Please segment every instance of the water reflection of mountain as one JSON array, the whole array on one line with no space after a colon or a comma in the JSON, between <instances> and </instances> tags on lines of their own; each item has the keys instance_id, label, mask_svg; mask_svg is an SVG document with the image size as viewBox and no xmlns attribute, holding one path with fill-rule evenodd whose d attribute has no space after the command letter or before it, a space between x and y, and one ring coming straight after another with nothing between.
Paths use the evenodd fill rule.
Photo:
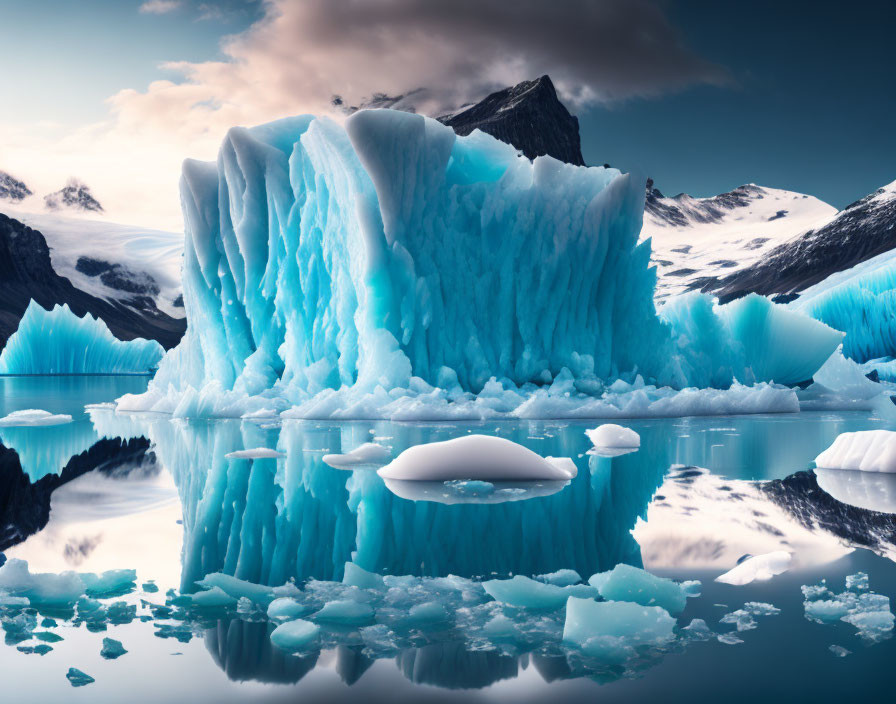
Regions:
<instances>
[{"instance_id":1,"label":"water reflection of mountain","mask_svg":"<svg viewBox=\"0 0 896 704\"><path fill-rule=\"evenodd\" d=\"M149 452L149 441L142 437L124 440L119 438L98 440L88 449L72 456L64 464L59 473L46 474L36 481L24 470L17 450L0 445L0 551L5 550L43 529L49 521L51 496L56 489L96 469L107 476L122 472L123 468L155 463L154 453Z\"/></svg>"}]
</instances>

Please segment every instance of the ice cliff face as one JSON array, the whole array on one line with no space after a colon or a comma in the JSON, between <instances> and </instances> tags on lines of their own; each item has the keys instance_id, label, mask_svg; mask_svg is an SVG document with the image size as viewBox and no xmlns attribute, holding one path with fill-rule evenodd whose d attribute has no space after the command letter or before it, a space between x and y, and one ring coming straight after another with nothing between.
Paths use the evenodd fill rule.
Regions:
<instances>
[{"instance_id":1,"label":"ice cliff face","mask_svg":"<svg viewBox=\"0 0 896 704\"><path fill-rule=\"evenodd\" d=\"M649 243L638 244L644 186L613 169L575 167L544 156L530 162L510 146L478 131L465 138L423 116L387 110L357 112L342 126L307 116L229 132L216 165L187 161L181 186L185 214L184 297L190 327L182 344L166 357L141 407L201 416L211 411L202 401L185 408L171 394L203 393L267 399L278 409L338 389L352 391L335 404L344 414L360 394L382 393L386 403L397 395L441 393L443 403L472 391L506 408L500 394L555 383L566 393L600 394L605 381L642 374L647 383L727 387L734 381L806 381L840 342L840 333L759 299L723 312L700 296L658 318L653 303L654 271L648 267ZM796 353L787 342L795 333L803 340ZM330 415L320 405L308 413Z\"/></svg>"},{"instance_id":2,"label":"ice cliff face","mask_svg":"<svg viewBox=\"0 0 896 704\"><path fill-rule=\"evenodd\" d=\"M102 321L88 314L78 317L65 305L46 310L32 301L21 320L17 331L9 339L0 356L0 374L65 374L144 373L151 371L163 356L164 350L157 342L138 338L127 342L116 339Z\"/></svg>"}]
</instances>

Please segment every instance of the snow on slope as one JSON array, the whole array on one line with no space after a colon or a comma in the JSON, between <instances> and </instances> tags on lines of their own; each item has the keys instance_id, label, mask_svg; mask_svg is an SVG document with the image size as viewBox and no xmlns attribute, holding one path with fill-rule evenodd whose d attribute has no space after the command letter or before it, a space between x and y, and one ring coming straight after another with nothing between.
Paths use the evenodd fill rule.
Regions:
<instances>
[{"instance_id":1,"label":"snow on slope","mask_svg":"<svg viewBox=\"0 0 896 704\"><path fill-rule=\"evenodd\" d=\"M183 318L185 314L182 305L174 305L181 295L181 280L180 273L183 250L183 234L167 232L66 215L20 212L10 208L3 208L4 213L41 232L48 243L53 268L59 275L69 279L75 287L99 298L131 304L142 295L152 298L158 308L172 317Z\"/></svg>"},{"instance_id":2,"label":"snow on slope","mask_svg":"<svg viewBox=\"0 0 896 704\"><path fill-rule=\"evenodd\" d=\"M666 198L655 188L648 193L641 238L652 238L652 262L656 264L658 276L656 300L660 301L670 296L700 287L702 280L710 277L721 278L746 267L759 260L771 249L798 234L831 220L837 213L836 208L814 197L789 191L748 184L717 196L706 198L694 198L686 194Z\"/></svg>"}]
</instances>

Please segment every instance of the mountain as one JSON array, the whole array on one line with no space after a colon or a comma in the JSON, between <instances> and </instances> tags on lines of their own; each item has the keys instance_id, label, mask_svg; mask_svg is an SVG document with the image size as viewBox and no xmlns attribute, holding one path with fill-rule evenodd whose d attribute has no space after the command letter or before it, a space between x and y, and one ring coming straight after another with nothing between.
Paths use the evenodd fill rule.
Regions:
<instances>
[{"instance_id":1,"label":"mountain","mask_svg":"<svg viewBox=\"0 0 896 704\"><path fill-rule=\"evenodd\" d=\"M457 134L464 136L478 129L514 146L530 159L547 154L570 164L584 165L581 149L578 119L570 114L558 97L551 79L546 75L535 80L527 81L491 94L481 101L458 111L438 118L440 122L453 128Z\"/></svg>"},{"instance_id":2,"label":"mountain","mask_svg":"<svg viewBox=\"0 0 896 704\"><path fill-rule=\"evenodd\" d=\"M793 299L801 292L837 272L843 271L896 247L896 180L850 205L825 221L766 251L762 257L735 272L722 276L715 276L708 271L702 289L711 291L724 301L740 297L751 291L783 300Z\"/></svg>"},{"instance_id":3,"label":"mountain","mask_svg":"<svg viewBox=\"0 0 896 704\"><path fill-rule=\"evenodd\" d=\"M44 203L47 210L55 211L63 209L68 209L77 211L103 213L103 208L90 191L89 187L76 179L70 179L68 183L60 190L49 194L44 197Z\"/></svg>"},{"instance_id":4,"label":"mountain","mask_svg":"<svg viewBox=\"0 0 896 704\"><path fill-rule=\"evenodd\" d=\"M185 318L173 316L159 309L151 292L121 290L135 287L134 282L114 266L115 261L107 262L116 273L124 277L121 281L114 276L103 281L101 272L96 275L97 283L85 290L76 287L70 279L56 271L47 239L41 232L16 219L0 214L0 349L15 330L31 299L48 309L57 304L67 304L75 314L82 316L87 312L103 319L115 336L125 341L140 337L157 340L166 348L172 347L180 340L186 327ZM70 234L72 239L87 240L90 236L82 221L76 221L75 232ZM147 285L145 272L135 285ZM114 254L119 250L109 247L109 253ZM72 255L70 246L62 252ZM80 274L85 279L95 278L87 274ZM95 295L109 291L111 295ZM59 261L71 261L64 256Z\"/></svg>"},{"instance_id":5,"label":"mountain","mask_svg":"<svg viewBox=\"0 0 896 704\"><path fill-rule=\"evenodd\" d=\"M652 260L658 271L656 300L694 289L711 290L712 283L765 259L770 251L796 234L831 219L838 211L832 206L806 194L748 184L719 195L705 198L695 198L685 194L667 198L648 180L642 238L652 238Z\"/></svg>"},{"instance_id":6,"label":"mountain","mask_svg":"<svg viewBox=\"0 0 896 704\"><path fill-rule=\"evenodd\" d=\"M29 196L33 195L33 192L29 189L25 183L17 179L10 174L4 171L0 171L0 200L7 200L15 203L20 202Z\"/></svg>"}]
</instances>

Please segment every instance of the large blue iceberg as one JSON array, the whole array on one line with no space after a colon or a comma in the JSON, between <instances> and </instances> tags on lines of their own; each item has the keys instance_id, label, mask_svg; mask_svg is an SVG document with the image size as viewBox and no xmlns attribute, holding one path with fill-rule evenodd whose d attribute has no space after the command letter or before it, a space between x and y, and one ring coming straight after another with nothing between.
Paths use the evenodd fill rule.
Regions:
<instances>
[{"instance_id":1,"label":"large blue iceberg","mask_svg":"<svg viewBox=\"0 0 896 704\"><path fill-rule=\"evenodd\" d=\"M8 340L0 355L0 374L81 374L148 373L156 367L165 353L159 342L140 338L126 342L116 339L102 320L87 314L79 318L65 304L48 311L32 300L21 319L18 329Z\"/></svg>"},{"instance_id":2,"label":"large blue iceberg","mask_svg":"<svg viewBox=\"0 0 896 704\"><path fill-rule=\"evenodd\" d=\"M658 316L652 299L656 273L649 265L650 243L638 242L643 210L643 183L614 169L577 167L543 156L531 162L510 146L478 131L464 138L432 119L391 110L357 112L341 126L327 119L303 116L227 133L216 164L186 161L181 186L186 232L183 284L189 328L182 343L166 356L146 396L122 400L123 408L162 410L184 416L229 415L293 408L297 416L420 417L436 403L449 418L469 415L460 401L481 400L473 415L512 412L537 390L554 386L563 397L601 396L614 381L661 395L657 388L716 387L772 381L790 385L808 380L840 343L840 333L759 298L721 308L699 294Z\"/></svg>"}]
</instances>

